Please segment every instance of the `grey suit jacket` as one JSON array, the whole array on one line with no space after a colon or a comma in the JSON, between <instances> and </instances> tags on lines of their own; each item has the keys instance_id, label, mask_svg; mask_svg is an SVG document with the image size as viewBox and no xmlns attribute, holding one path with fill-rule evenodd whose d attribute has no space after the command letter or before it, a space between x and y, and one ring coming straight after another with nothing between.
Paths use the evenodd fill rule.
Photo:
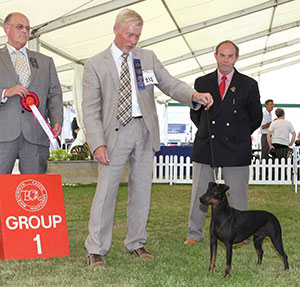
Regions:
<instances>
[{"instance_id":1,"label":"grey suit jacket","mask_svg":"<svg viewBox=\"0 0 300 287\"><path fill-rule=\"evenodd\" d=\"M62 125L63 119L63 111L62 92L54 64L52 58L46 56L34 51L27 50L31 72L31 81L28 88L29 91L35 93L39 99L39 110L45 119L49 119L51 125L57 123ZM18 137L22 131L24 136L30 143L48 146L49 142L48 137L34 117L32 113L24 110L21 105L19 96L15 96L8 99L6 103L0 105L0 142L7 142L12 141ZM3 90L20 84L19 80L12 63L8 50L6 47L0 49L0 96Z\"/></svg>"},{"instance_id":2,"label":"grey suit jacket","mask_svg":"<svg viewBox=\"0 0 300 287\"><path fill-rule=\"evenodd\" d=\"M83 76L83 101L82 105L83 111L83 118L89 145L92 151L102 145L106 145L109 152L113 149L116 139L117 132L120 124L117 118L117 107L119 92L120 81L116 65L112 56L110 46L109 48L89 59L85 64ZM192 96L195 90L188 85L171 76L158 60L155 54L151 51L135 47L132 51L132 59L140 59L142 70L153 70L158 82L157 86L162 92L176 100L187 105L192 108ZM154 93L154 85L148 85L145 90L137 90L137 95L138 101L144 120L152 139L153 149L157 151L160 149L159 128L158 117L155 104Z\"/></svg>"}]
</instances>

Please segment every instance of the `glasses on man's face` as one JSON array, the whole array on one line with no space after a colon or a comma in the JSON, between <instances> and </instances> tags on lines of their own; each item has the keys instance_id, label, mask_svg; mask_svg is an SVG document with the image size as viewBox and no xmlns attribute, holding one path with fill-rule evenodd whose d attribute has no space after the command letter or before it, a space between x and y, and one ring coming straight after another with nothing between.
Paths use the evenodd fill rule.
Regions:
<instances>
[{"instance_id":1,"label":"glasses on man's face","mask_svg":"<svg viewBox=\"0 0 300 287\"><path fill-rule=\"evenodd\" d=\"M7 25L14 26L17 30L21 30L20 31L24 29L25 28L27 32L29 32L31 28L30 26L25 26L21 24L9 24Z\"/></svg>"}]
</instances>

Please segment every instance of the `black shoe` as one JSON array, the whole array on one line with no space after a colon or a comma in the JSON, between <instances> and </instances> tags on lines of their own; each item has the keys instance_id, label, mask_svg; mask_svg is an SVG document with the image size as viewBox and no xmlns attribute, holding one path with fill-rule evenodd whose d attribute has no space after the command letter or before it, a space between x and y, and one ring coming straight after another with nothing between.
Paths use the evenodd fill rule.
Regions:
<instances>
[{"instance_id":1,"label":"black shoe","mask_svg":"<svg viewBox=\"0 0 300 287\"><path fill-rule=\"evenodd\" d=\"M152 258L155 256L153 255L147 251L144 247L142 247L137 249L136 249L129 252L130 254L135 255L139 257L146 258Z\"/></svg>"},{"instance_id":2,"label":"black shoe","mask_svg":"<svg viewBox=\"0 0 300 287\"><path fill-rule=\"evenodd\" d=\"M104 267L106 266L106 262L104 258L105 257L99 254L88 254L87 257L87 264L88 266L97 267Z\"/></svg>"}]
</instances>

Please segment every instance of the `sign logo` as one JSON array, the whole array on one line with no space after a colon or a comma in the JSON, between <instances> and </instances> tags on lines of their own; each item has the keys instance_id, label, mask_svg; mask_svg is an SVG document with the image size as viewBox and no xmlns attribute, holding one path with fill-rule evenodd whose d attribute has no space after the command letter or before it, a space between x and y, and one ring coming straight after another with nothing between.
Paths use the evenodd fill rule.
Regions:
<instances>
[{"instance_id":1,"label":"sign logo","mask_svg":"<svg viewBox=\"0 0 300 287\"><path fill-rule=\"evenodd\" d=\"M44 186L39 182L35 180L24 180L24 181L20 183L16 189L15 195L17 203L18 203L21 208L27 211L32 212L36 212L42 209L43 209L46 204L48 199L48 195L46 190Z\"/></svg>"}]
</instances>

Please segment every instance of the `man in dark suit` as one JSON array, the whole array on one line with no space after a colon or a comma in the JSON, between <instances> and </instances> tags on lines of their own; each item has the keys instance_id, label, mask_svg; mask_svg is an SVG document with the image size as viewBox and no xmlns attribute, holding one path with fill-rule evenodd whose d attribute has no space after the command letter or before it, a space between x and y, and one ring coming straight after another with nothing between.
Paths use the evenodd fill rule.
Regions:
<instances>
[{"instance_id":1,"label":"man in dark suit","mask_svg":"<svg viewBox=\"0 0 300 287\"><path fill-rule=\"evenodd\" d=\"M31 112L24 109L20 102L20 98L26 97L29 91L34 93L38 96L39 104L38 109L45 119L49 119L56 137L60 134L62 129L63 113L62 92L53 61L51 58L36 52L31 51L26 48L30 30L29 21L26 16L20 13L11 13L5 18L4 25L4 29L8 39L7 45L0 50L0 163L0 174L11 174L16 159L19 158L19 169L21 173L30 174L45 173L47 168L47 162L49 155L49 140L47 135ZM17 61L21 62L22 71L18 68Z\"/></svg>"},{"instance_id":2,"label":"man in dark suit","mask_svg":"<svg viewBox=\"0 0 300 287\"><path fill-rule=\"evenodd\" d=\"M218 69L212 73L196 79L195 84L195 89L200 92L209 92L213 96L214 104L210 110L206 111L202 108L196 111L190 110L191 118L198 129L195 139L192 153L193 165L193 182L189 221L189 231L185 245L192 245L203 240L204 236L202 229L206 216L207 208L199 204L199 198L206 190L210 181L215 181L216 175L214 175L216 168L221 167L226 186L230 186L229 193L229 202L232 207L242 210L248 210L248 192L249 166L251 162L251 135L260 125L262 118L262 111L258 86L256 81L249 77L238 72L234 67L239 55L239 49L232 41L224 41L216 47L215 57L217 62Z\"/></svg>"},{"instance_id":3,"label":"man in dark suit","mask_svg":"<svg viewBox=\"0 0 300 287\"><path fill-rule=\"evenodd\" d=\"M104 256L109 252L111 245L115 204L120 180L127 161L129 161L130 169L128 184L127 224L128 232L124 244L127 252L140 257L154 257L143 247L147 240L146 226L150 204L153 161L154 152L160 149L159 127L154 95L154 84L166 94L176 100L186 104L192 108L193 102L202 104L208 109L213 103L211 95L207 93L198 93L188 85L171 76L159 61L152 51L136 47L143 27L143 21L140 15L131 9L123 9L117 16L114 28L115 39L109 48L98 54L85 63L83 78L83 118L89 145L96 159L99 163L97 188L91 210L89 225L89 234L84 244L88 252L87 263L91 266L105 266ZM124 100L124 90L128 97ZM126 107L122 107L123 102L127 104Z\"/></svg>"}]
</instances>

